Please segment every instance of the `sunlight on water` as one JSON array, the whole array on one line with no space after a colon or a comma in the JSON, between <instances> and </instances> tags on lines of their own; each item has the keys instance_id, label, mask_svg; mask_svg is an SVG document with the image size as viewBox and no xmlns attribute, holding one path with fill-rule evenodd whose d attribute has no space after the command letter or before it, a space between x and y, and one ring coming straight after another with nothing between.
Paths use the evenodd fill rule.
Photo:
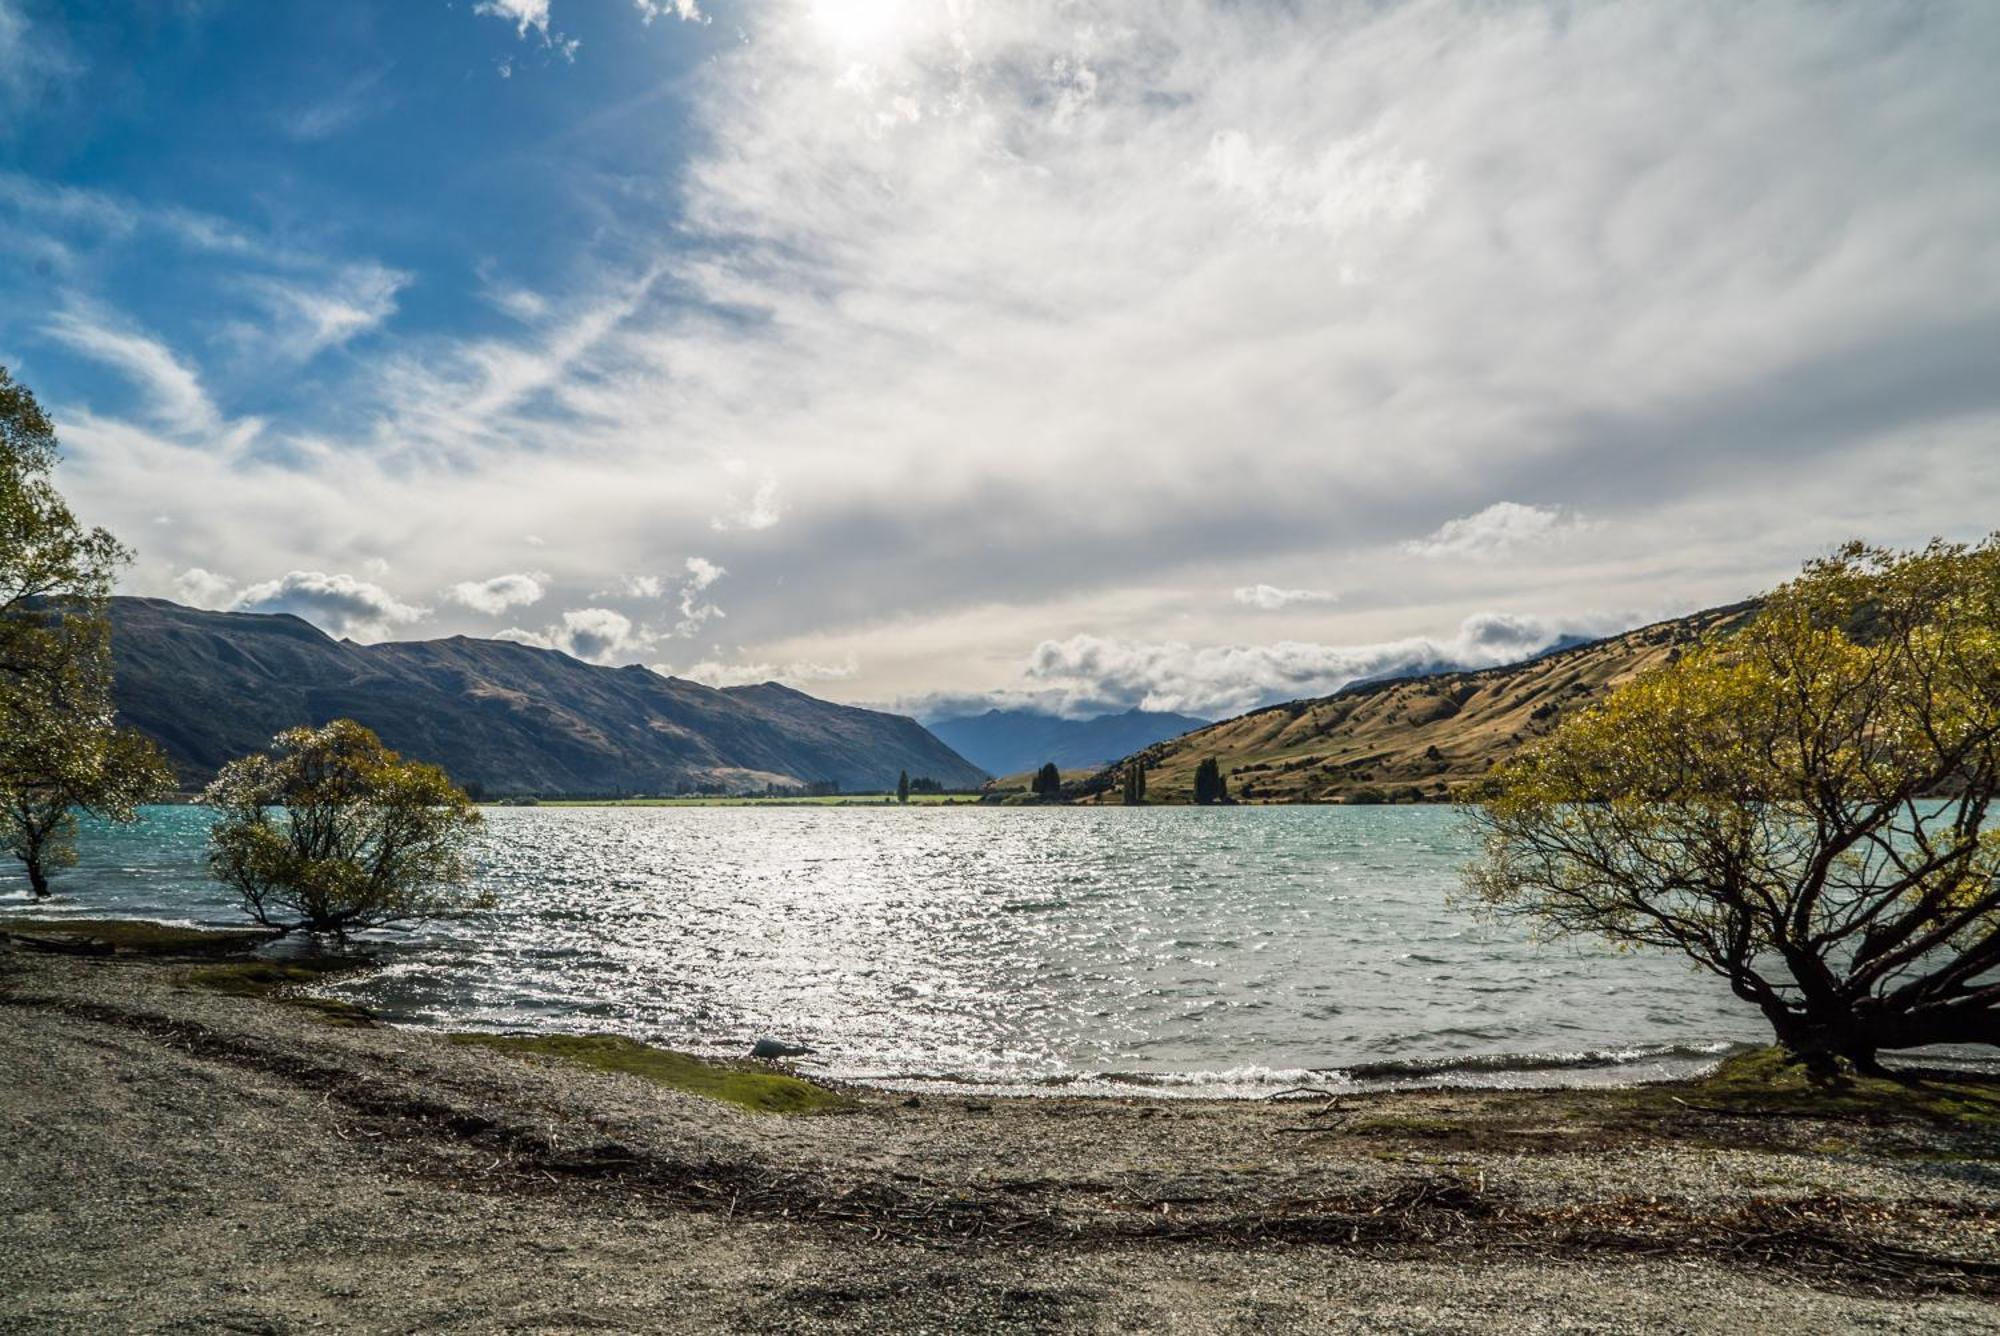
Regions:
<instances>
[{"instance_id":1,"label":"sunlight on water","mask_svg":"<svg viewBox=\"0 0 2000 1336\"><path fill-rule=\"evenodd\" d=\"M1255 1095L1286 1086L1461 1081L1506 1085L1639 1078L1688 1070L1736 1042L1767 1040L1757 1016L1677 961L1585 945L1533 946L1518 925L1488 923L1448 903L1469 847L1453 813L1441 808L1015 809L933 808L491 809L482 874L501 906L490 916L384 940L389 965L341 991L402 1021L459 1028L613 1030L704 1053L738 1053L766 1033L816 1047L807 1069L894 1086ZM57 910L234 923L233 906L202 876L203 811L158 807L135 829L92 829L79 868L62 879Z\"/></svg>"}]
</instances>

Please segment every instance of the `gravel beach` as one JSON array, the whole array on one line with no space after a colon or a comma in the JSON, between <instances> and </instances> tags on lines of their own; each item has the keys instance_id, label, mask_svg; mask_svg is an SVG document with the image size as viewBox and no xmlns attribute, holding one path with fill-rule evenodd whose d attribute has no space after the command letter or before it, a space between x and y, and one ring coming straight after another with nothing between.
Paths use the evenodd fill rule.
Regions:
<instances>
[{"instance_id":1,"label":"gravel beach","mask_svg":"<svg viewBox=\"0 0 2000 1336\"><path fill-rule=\"evenodd\" d=\"M1697 1086L1636 1091L1462 1092L1244 1102L946 1099L858 1091L841 1111L792 1116L760 1113L559 1060L526 1057L192 986L188 960L15 949L0 955L0 1332L644 1331L1692 1331L2000 1331L2000 1131L1984 1118L1814 1117L1706 1104Z\"/></svg>"}]
</instances>

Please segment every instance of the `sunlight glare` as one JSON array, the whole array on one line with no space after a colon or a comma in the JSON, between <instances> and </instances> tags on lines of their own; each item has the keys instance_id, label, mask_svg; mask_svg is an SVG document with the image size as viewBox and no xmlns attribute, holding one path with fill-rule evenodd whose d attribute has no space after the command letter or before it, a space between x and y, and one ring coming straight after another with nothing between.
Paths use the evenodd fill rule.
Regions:
<instances>
[{"instance_id":1,"label":"sunlight glare","mask_svg":"<svg viewBox=\"0 0 2000 1336\"><path fill-rule=\"evenodd\" d=\"M844 50L855 51L878 49L890 45L901 36L906 26L910 8L908 0L809 0L809 13L814 24L828 40Z\"/></svg>"}]
</instances>

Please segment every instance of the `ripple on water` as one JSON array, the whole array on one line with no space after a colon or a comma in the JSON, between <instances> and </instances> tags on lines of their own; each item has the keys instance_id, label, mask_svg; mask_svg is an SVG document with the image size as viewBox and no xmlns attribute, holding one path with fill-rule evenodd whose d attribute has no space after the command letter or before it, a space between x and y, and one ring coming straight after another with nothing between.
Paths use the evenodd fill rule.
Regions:
<instances>
[{"instance_id":1,"label":"ripple on water","mask_svg":"<svg viewBox=\"0 0 2000 1336\"><path fill-rule=\"evenodd\" d=\"M481 874L500 907L481 919L381 940L390 968L337 983L343 995L426 1024L555 1030L612 1029L699 1052L732 1054L767 1033L814 1046L813 1067L831 1076L900 1085L1035 1091L1142 1090L1177 1094L1266 1094L1285 1085L1630 1079L1710 1061L1721 1045L1763 1038L1759 1018L1673 961L1580 947L1538 948L1505 926L1481 925L1449 901L1469 849L1451 811L1440 809L927 809L892 814L863 808L548 809L491 809ZM230 923L233 909L202 876L203 811L160 807L131 829L92 828L51 912L127 914Z\"/></svg>"}]
</instances>

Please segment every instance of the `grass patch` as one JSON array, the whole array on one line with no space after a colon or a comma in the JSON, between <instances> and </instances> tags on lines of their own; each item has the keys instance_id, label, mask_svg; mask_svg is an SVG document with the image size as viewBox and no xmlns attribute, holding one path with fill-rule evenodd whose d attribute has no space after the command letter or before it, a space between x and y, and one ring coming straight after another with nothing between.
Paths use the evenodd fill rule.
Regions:
<instances>
[{"instance_id":1,"label":"grass patch","mask_svg":"<svg viewBox=\"0 0 2000 1336\"><path fill-rule=\"evenodd\" d=\"M270 1000L312 1013L325 1023L344 1028L368 1028L376 1024L376 1018L368 1009L346 1001L299 994L296 990L326 976L362 966L365 962L332 957L308 962L285 962L254 961L198 967L187 972L184 980L191 986L230 996Z\"/></svg>"},{"instance_id":2,"label":"grass patch","mask_svg":"<svg viewBox=\"0 0 2000 1336\"><path fill-rule=\"evenodd\" d=\"M86 919L40 919L0 917L0 932L26 940L58 943L76 949L100 948L103 953L170 956L216 956L250 950L274 940L277 934L265 929L204 929L139 920Z\"/></svg>"},{"instance_id":3,"label":"grass patch","mask_svg":"<svg viewBox=\"0 0 2000 1336\"><path fill-rule=\"evenodd\" d=\"M731 1064L713 1062L613 1035L554 1035L530 1036L460 1033L449 1036L453 1042L484 1047L512 1055L555 1058L599 1070L633 1075L672 1089L729 1102L757 1112L795 1114L824 1112L853 1106L852 1099L795 1076Z\"/></svg>"},{"instance_id":4,"label":"grass patch","mask_svg":"<svg viewBox=\"0 0 2000 1336\"><path fill-rule=\"evenodd\" d=\"M1725 1060L1714 1073L1686 1087L1650 1087L1643 1092L1647 1102L1665 1112L1684 1106L1670 1102L1677 1098L1697 1108L1751 1116L1780 1115L1868 1121L1923 1120L1985 1131L2000 1131L2000 1080L1965 1073L1913 1072L1881 1077L1848 1075L1829 1085L1815 1084L1801 1064L1789 1062L1781 1049L1773 1047L1736 1055Z\"/></svg>"}]
</instances>

